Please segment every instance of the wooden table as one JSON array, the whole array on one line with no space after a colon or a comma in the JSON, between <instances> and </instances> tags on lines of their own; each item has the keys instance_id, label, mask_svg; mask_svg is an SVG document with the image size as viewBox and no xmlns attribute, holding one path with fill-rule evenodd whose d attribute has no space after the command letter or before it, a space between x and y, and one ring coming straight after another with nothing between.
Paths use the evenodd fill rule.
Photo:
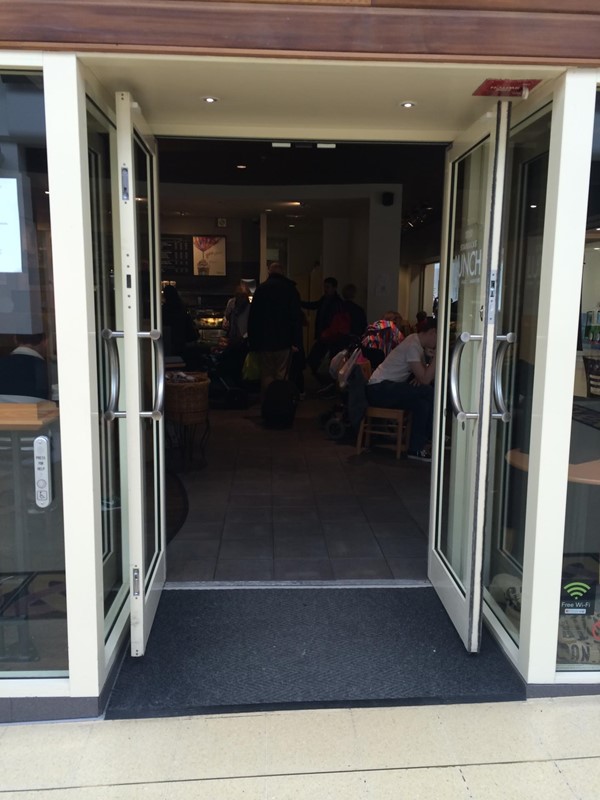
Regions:
<instances>
[{"instance_id":1,"label":"wooden table","mask_svg":"<svg viewBox=\"0 0 600 800\"><path fill-rule=\"evenodd\" d=\"M565 516L565 535L564 554L575 553L598 552L600 546L598 528L596 523L590 528L587 523L588 516L592 499L598 499L590 496L588 487L600 487L600 459L595 459L578 463L570 463L568 471L568 482L582 488L567 494L567 504ZM512 449L506 455L506 460L509 465L521 471L528 473L529 469L529 455L518 449ZM588 529L593 540L588 543L587 538Z\"/></svg>"}]
</instances>

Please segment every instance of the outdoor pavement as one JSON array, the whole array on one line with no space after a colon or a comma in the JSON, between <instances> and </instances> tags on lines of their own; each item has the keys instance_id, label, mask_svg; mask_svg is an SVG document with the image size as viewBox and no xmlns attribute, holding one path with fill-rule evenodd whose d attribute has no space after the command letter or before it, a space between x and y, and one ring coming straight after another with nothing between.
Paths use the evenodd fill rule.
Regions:
<instances>
[{"instance_id":1,"label":"outdoor pavement","mask_svg":"<svg viewBox=\"0 0 600 800\"><path fill-rule=\"evenodd\" d=\"M300 711L113 721L94 720L58 723L13 724L0 727L0 800L118 800L127 799L286 800L339 798L392 800L563 800L597 800L600 796L600 696L535 700L513 703Z\"/></svg>"}]
</instances>

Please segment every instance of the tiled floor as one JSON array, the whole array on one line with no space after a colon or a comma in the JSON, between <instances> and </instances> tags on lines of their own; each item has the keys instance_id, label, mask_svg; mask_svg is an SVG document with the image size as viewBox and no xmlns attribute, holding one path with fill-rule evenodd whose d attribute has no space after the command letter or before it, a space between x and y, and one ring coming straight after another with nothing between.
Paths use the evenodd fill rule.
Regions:
<instances>
[{"instance_id":1,"label":"tiled floor","mask_svg":"<svg viewBox=\"0 0 600 800\"><path fill-rule=\"evenodd\" d=\"M374 449L357 457L354 441L342 444L330 441L318 425L319 414L331 404L309 399L300 405L293 430L265 430L261 424L257 405L245 411L212 411L206 468L180 474L188 493L190 510L185 524L167 548L168 581L257 581L426 580L426 561L430 471L429 465L405 460L397 461L391 451Z\"/></svg>"},{"instance_id":2,"label":"tiled floor","mask_svg":"<svg viewBox=\"0 0 600 800\"><path fill-rule=\"evenodd\" d=\"M310 799L411 800L598 800L600 779L599 697L574 697L510 703L321 710L110 721L80 721L65 723L0 726L1 800L184 800L306 800Z\"/></svg>"}]
</instances>

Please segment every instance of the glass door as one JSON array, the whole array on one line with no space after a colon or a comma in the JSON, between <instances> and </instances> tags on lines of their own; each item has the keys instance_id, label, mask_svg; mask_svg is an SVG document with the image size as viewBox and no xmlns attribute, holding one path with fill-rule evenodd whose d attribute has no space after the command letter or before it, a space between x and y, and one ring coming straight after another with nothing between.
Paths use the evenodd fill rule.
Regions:
<instances>
[{"instance_id":1,"label":"glass door","mask_svg":"<svg viewBox=\"0 0 600 800\"><path fill-rule=\"evenodd\" d=\"M160 270L158 241L157 162L155 142L136 104L129 93L120 92L116 94L119 209L123 311L123 330L108 338L111 343L122 336L124 364L113 371L114 379L112 395L115 404L118 400L120 374L124 379L125 412L114 411L116 417L125 413L127 420L128 517L130 566L131 652L134 657L143 655L151 626L155 615L166 574L164 502L164 424L163 420L164 362L160 307Z\"/></svg>"},{"instance_id":2,"label":"glass door","mask_svg":"<svg viewBox=\"0 0 600 800\"><path fill-rule=\"evenodd\" d=\"M443 354L440 372L436 381L437 442L448 443L450 449L439 446L433 460L434 530L430 545L429 576L468 651L478 652L481 637L483 543L487 478L487 454L492 414L493 379L496 360L495 348L496 304L506 149L510 103L498 102L496 114L486 117L454 143L447 155L442 278L438 340L438 347Z\"/></svg>"},{"instance_id":3,"label":"glass door","mask_svg":"<svg viewBox=\"0 0 600 800\"><path fill-rule=\"evenodd\" d=\"M507 152L501 273L498 283L496 346L494 373L494 397L499 414L493 414L487 458L488 471L483 580L486 604L515 642L519 643L525 543L525 527L534 377L537 347L542 255L548 174L552 107L548 105L511 129Z\"/></svg>"}]
</instances>

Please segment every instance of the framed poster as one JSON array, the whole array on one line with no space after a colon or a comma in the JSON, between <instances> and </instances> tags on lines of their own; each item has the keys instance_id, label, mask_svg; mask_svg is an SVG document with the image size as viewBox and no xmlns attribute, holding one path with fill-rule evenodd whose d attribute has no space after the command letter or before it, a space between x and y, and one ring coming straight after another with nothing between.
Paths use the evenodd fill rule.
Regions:
<instances>
[{"instance_id":1,"label":"framed poster","mask_svg":"<svg viewBox=\"0 0 600 800\"><path fill-rule=\"evenodd\" d=\"M226 237L222 236L197 235L193 237L193 271L194 275L205 276L226 275Z\"/></svg>"}]
</instances>

